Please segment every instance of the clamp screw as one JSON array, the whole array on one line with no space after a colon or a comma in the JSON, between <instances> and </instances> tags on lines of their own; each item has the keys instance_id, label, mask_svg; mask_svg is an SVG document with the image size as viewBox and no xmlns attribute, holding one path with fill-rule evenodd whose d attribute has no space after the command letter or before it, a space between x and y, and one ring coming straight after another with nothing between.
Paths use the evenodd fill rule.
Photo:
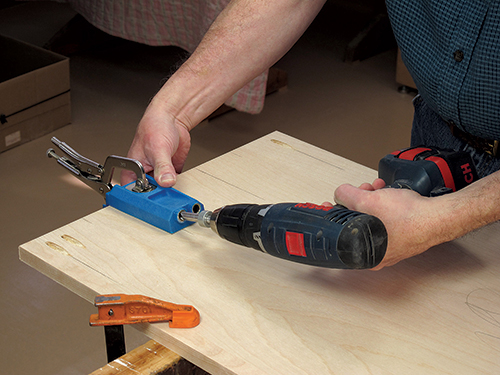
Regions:
<instances>
[{"instance_id":1,"label":"clamp screw","mask_svg":"<svg viewBox=\"0 0 500 375\"><path fill-rule=\"evenodd\" d=\"M109 317L110 316L113 316L114 314L114 312L111 308L108 312Z\"/></svg>"}]
</instances>

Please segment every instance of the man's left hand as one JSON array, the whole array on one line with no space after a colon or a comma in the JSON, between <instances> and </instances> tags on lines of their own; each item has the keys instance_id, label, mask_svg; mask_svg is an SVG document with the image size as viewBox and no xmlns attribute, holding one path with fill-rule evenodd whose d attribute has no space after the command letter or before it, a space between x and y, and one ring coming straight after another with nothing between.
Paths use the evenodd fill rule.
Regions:
<instances>
[{"instance_id":1,"label":"man's left hand","mask_svg":"<svg viewBox=\"0 0 500 375\"><path fill-rule=\"evenodd\" d=\"M335 202L344 206L351 210L362 212L375 216L383 222L388 233L388 245L386 255L380 264L373 270L378 270L384 267L393 265L404 259L420 254L436 244L436 229L438 229L435 224L436 212L439 208L439 198L432 198L424 197L413 191L406 189L382 188L386 185L382 179L376 179L372 184L366 183L358 188L348 184L341 185L335 192L334 196Z\"/></svg>"}]
</instances>

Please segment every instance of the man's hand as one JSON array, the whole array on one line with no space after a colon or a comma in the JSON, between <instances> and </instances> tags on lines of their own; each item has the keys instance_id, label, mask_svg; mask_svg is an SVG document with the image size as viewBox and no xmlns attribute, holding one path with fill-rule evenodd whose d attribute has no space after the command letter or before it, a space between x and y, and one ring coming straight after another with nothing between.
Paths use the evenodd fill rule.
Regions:
<instances>
[{"instance_id":1,"label":"man's hand","mask_svg":"<svg viewBox=\"0 0 500 375\"><path fill-rule=\"evenodd\" d=\"M174 185L176 181L176 175L181 172L188 154L190 147L190 137L188 128L172 116L169 116L164 113L158 114L150 107L146 112L139 124L131 146L127 156L140 161L147 173L154 171L154 178L162 187L169 187ZM123 185L136 179L135 175L131 172L127 171L123 171L121 184Z\"/></svg>"},{"instance_id":2,"label":"man's hand","mask_svg":"<svg viewBox=\"0 0 500 375\"><path fill-rule=\"evenodd\" d=\"M371 184L366 183L357 188L349 184L341 185L335 192L335 202L353 210L369 214L377 217L385 224L388 234L388 246L384 260L373 270L378 270L386 266L391 266L402 260L422 253L439 242L436 233L438 228L435 224L435 220L439 213L440 197L430 198L424 197L415 192L405 189L381 188L386 185L383 180L377 179Z\"/></svg>"},{"instance_id":3,"label":"man's hand","mask_svg":"<svg viewBox=\"0 0 500 375\"><path fill-rule=\"evenodd\" d=\"M298 1L294 0L271 1L261 0L232 0L215 20L190 58L173 74L155 96L152 101L139 125L128 156L138 160L143 164L147 172L154 170L155 180L163 187L175 185L176 176L182 169L190 147L189 131L215 111L227 98L279 60L301 36L323 6L325 0ZM135 178L129 173L122 173L122 183L130 182Z\"/></svg>"}]
</instances>

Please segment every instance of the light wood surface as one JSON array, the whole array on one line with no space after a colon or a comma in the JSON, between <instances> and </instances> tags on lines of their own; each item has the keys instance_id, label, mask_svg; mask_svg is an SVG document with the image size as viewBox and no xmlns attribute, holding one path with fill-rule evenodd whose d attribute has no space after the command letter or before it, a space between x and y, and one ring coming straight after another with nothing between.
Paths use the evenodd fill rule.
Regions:
<instances>
[{"instance_id":1,"label":"light wood surface","mask_svg":"<svg viewBox=\"0 0 500 375\"><path fill-rule=\"evenodd\" d=\"M150 226L112 208L105 208L21 246L20 259L93 303L96 294L119 293L141 294L180 304L194 305L201 313L201 324L193 329L170 329L167 324L140 324L137 329L212 374L500 374L500 227L495 224L459 240L434 248L419 256L378 272L324 269L292 263L226 242L207 229L194 225L173 235ZM376 172L281 133L276 132L182 174L176 188L202 201L208 210L232 203L321 202L332 199L334 188L343 183L359 184L376 178Z\"/></svg>"}]
</instances>

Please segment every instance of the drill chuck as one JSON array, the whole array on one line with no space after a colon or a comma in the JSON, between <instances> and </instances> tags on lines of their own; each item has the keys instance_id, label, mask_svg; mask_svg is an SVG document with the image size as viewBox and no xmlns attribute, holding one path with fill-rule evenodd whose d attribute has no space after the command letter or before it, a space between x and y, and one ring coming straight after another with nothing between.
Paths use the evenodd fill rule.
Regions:
<instances>
[{"instance_id":1,"label":"drill chuck","mask_svg":"<svg viewBox=\"0 0 500 375\"><path fill-rule=\"evenodd\" d=\"M205 210L198 212L188 212L183 210L179 212L179 221L182 222L184 221L197 222L200 226L210 228L211 226L213 230L216 231L214 228L215 220L216 215L211 211Z\"/></svg>"}]
</instances>

